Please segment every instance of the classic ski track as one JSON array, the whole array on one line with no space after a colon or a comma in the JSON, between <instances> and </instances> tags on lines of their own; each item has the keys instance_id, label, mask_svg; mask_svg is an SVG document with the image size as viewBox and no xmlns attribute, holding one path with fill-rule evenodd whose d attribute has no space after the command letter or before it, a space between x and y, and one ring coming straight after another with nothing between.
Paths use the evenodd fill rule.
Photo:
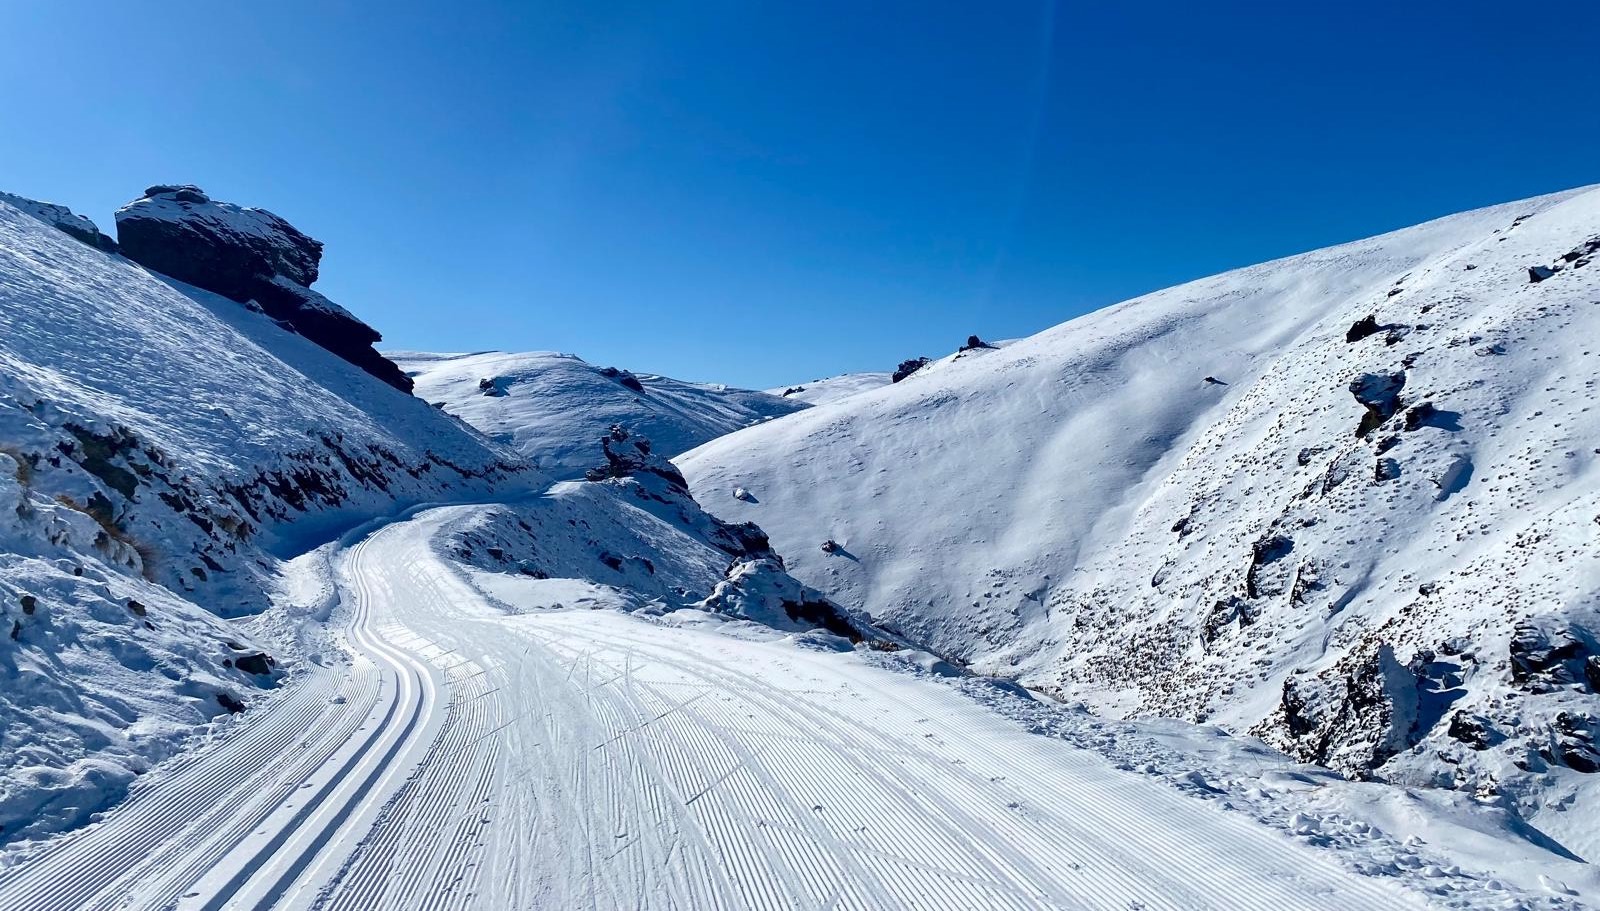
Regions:
<instances>
[{"instance_id":1,"label":"classic ski track","mask_svg":"<svg viewBox=\"0 0 1600 911\"><path fill-rule=\"evenodd\" d=\"M227 737L170 767L95 826L55 841L0 874L0 911L317 908L326 911L564 908L867 908L1088 908L1385 909L1422 905L1390 882L1356 876L1327 855L1061 742L1024 734L944 687L865 666L855 659L653 625L611 613L562 612L511 616L495 610L433 546L436 535L476 507L449 507L383 528L348 550L341 585L348 599L346 637L356 657L347 682L336 668L316 668L269 710L253 712Z\"/></svg>"},{"instance_id":2,"label":"classic ski track","mask_svg":"<svg viewBox=\"0 0 1600 911\"><path fill-rule=\"evenodd\" d=\"M79 909L222 908L247 885L272 892L277 886L235 874L217 891L204 891L204 879L222 869L249 872L279 867L284 859L265 849L308 837L302 825L355 769L370 768L374 774L389 771L381 764L372 768L373 746L396 743L395 727L383 723L407 709L397 691L405 690L411 710L421 717L422 693L402 684L414 669L368 635L371 606L363 580L354 575L356 594L345 633L354 653L348 681L338 668L317 666L279 698L246 716L238 727L220 739L176 761L136 789L100 823L58 838L0 872L0 911L75 911ZM286 814L288 827L263 829L273 816ZM372 538L351 548L350 558L357 559Z\"/></svg>"}]
</instances>

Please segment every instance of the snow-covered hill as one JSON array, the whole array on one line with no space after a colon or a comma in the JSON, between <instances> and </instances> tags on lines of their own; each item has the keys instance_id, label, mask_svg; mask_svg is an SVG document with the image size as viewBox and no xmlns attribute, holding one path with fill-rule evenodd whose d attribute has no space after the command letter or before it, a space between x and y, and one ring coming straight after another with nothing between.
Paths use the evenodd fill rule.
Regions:
<instances>
[{"instance_id":1,"label":"snow-covered hill","mask_svg":"<svg viewBox=\"0 0 1600 911\"><path fill-rule=\"evenodd\" d=\"M502 587L537 582L596 595L607 605L663 611L689 607L793 631L821 626L859 640L880 634L790 578L758 528L722 523L701 511L665 455L756 420L805 407L760 393L603 371L557 355L432 357L424 395L461 369L471 376L473 399L509 404L528 432L514 437L528 457L405 391L410 381L368 347L378 332L310 289L322 246L270 212L213 202L196 188L159 186L118 213L120 246L66 208L14 197L0 200L0 550L0 844L81 824L211 723L263 703L279 682L325 673L341 650L319 625L331 608L327 579L287 591L283 565L358 526L425 502L499 501L513 504L487 511L463 546ZM232 299L157 274L112 251L190 272L232 295ZM535 499L551 482L530 461L593 478ZM481 369L506 397L477 396ZM651 428L665 435L666 447L647 442Z\"/></svg>"},{"instance_id":2,"label":"snow-covered hill","mask_svg":"<svg viewBox=\"0 0 1600 911\"><path fill-rule=\"evenodd\" d=\"M815 405L831 403L859 393L889 385L891 381L891 372L865 372L845 374L769 389L768 393L794 401Z\"/></svg>"},{"instance_id":3,"label":"snow-covered hill","mask_svg":"<svg viewBox=\"0 0 1600 911\"><path fill-rule=\"evenodd\" d=\"M267 606L279 555L294 554L351 526L415 502L515 494L539 483L514 454L280 326L257 309L157 276L96 244L92 223L61 208L34 204L29 211L0 203L0 555L0 840L81 821L203 722L249 704L285 670L247 628L219 618L253 615Z\"/></svg>"},{"instance_id":4,"label":"snow-covered hill","mask_svg":"<svg viewBox=\"0 0 1600 911\"><path fill-rule=\"evenodd\" d=\"M1584 823L1596 811L1600 701L1600 409L1595 409L1600 344L1600 190L1589 188L1495 207L1190 283L1074 320L1012 345L934 362L901 382L718 439L677 460L702 504L722 517L759 522L800 579L947 654L1115 714L1170 714L1255 732L1290 753L1353 773L1466 790L1512 806L1575 852L1600 858L1600 831Z\"/></svg>"},{"instance_id":5,"label":"snow-covered hill","mask_svg":"<svg viewBox=\"0 0 1600 911\"><path fill-rule=\"evenodd\" d=\"M392 352L388 356L414 379L416 396L444 408L495 439L516 447L542 470L558 478L574 478L595 465L597 441L616 423L652 440L659 454L674 456L720 435L806 407L802 402L758 392L590 365L575 355L551 352L448 354Z\"/></svg>"}]
</instances>

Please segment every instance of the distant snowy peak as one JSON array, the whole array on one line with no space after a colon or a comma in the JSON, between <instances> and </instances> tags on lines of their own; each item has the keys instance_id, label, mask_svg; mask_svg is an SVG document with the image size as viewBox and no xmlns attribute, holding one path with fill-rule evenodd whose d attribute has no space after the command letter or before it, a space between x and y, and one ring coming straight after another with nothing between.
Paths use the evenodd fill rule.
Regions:
<instances>
[{"instance_id":1,"label":"distant snowy peak","mask_svg":"<svg viewBox=\"0 0 1600 911\"><path fill-rule=\"evenodd\" d=\"M115 215L123 255L147 268L241 303L253 303L290 331L294 331L402 391L411 392L411 380L372 348L382 334L309 287L317 280L323 245L268 210L215 201L194 185L159 185L148 188L144 196L120 208Z\"/></svg>"},{"instance_id":2,"label":"distant snowy peak","mask_svg":"<svg viewBox=\"0 0 1600 911\"><path fill-rule=\"evenodd\" d=\"M560 478L576 478L595 465L596 446L612 425L621 425L654 441L657 453L670 457L732 431L806 408L806 403L759 392L592 365L575 355L555 352L442 354L392 351L388 354L415 381L415 393L499 441L510 443L542 469Z\"/></svg>"}]
</instances>

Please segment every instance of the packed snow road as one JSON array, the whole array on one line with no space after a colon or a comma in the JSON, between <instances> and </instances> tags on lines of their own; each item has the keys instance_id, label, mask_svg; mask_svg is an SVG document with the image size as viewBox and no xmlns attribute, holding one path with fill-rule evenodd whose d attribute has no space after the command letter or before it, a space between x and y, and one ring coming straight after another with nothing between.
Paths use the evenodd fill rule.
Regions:
<instances>
[{"instance_id":1,"label":"packed snow road","mask_svg":"<svg viewBox=\"0 0 1600 911\"><path fill-rule=\"evenodd\" d=\"M344 554L345 637L355 662L321 665L271 708L247 717L236 733L152 781L104 819L0 872L0 910L213 909L845 908L1390 909L1415 901L1386 882L1351 875L1331 857L1057 740L1027 733L944 685L873 666L857 657L649 622L610 611L508 612L495 606L433 548L439 533L474 507L449 507L380 530Z\"/></svg>"}]
</instances>

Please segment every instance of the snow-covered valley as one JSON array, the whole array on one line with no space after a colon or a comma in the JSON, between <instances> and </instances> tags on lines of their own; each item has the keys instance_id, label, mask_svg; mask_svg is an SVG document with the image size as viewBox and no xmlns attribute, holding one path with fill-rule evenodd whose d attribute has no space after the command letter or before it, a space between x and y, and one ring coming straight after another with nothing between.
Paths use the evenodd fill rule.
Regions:
<instances>
[{"instance_id":1,"label":"snow-covered valley","mask_svg":"<svg viewBox=\"0 0 1600 911\"><path fill-rule=\"evenodd\" d=\"M757 392L591 365L570 354L379 352L380 333L314 289L322 246L273 213L217 201L194 186L154 186L118 213L118 241L62 207L0 195L0 611L0 909L447 908L1562 908L1600 903L1588 754L1596 722L1595 450L1588 339L1600 297L1600 191L1576 191L1477 212L1163 291L995 348L971 339L950 357Z\"/></svg>"}]
</instances>

